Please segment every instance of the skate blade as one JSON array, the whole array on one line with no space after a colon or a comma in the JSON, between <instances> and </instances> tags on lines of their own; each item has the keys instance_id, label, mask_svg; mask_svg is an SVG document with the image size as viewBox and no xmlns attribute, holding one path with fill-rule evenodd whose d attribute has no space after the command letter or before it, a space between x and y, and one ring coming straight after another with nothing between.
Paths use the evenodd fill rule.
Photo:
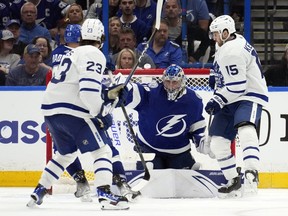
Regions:
<instances>
[{"instance_id":1,"label":"skate blade","mask_svg":"<svg viewBox=\"0 0 288 216\"><path fill-rule=\"evenodd\" d=\"M218 197L221 199L225 199L238 198L242 196L241 190L239 189L240 190L229 192L231 193L218 193Z\"/></svg>"},{"instance_id":2,"label":"skate blade","mask_svg":"<svg viewBox=\"0 0 288 216\"><path fill-rule=\"evenodd\" d=\"M84 196L80 197L81 202L93 202L93 200L90 195L91 194L85 194L87 195L82 195Z\"/></svg>"},{"instance_id":3,"label":"skate blade","mask_svg":"<svg viewBox=\"0 0 288 216\"><path fill-rule=\"evenodd\" d=\"M116 204L114 204L107 200L108 201L101 201L101 210L128 210L129 208L128 204L125 200L125 202L122 201L121 203L121 201Z\"/></svg>"},{"instance_id":4,"label":"skate blade","mask_svg":"<svg viewBox=\"0 0 288 216\"><path fill-rule=\"evenodd\" d=\"M27 207L32 208L33 208L37 205L35 200L32 198L31 199L26 205Z\"/></svg>"}]
</instances>

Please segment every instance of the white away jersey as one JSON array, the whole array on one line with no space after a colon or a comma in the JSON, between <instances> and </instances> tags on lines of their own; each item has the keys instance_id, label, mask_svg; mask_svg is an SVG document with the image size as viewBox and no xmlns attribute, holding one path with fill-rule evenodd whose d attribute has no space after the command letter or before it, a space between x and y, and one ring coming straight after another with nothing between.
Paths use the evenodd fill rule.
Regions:
<instances>
[{"instance_id":1,"label":"white away jersey","mask_svg":"<svg viewBox=\"0 0 288 216\"><path fill-rule=\"evenodd\" d=\"M101 97L101 82L106 63L106 58L100 50L93 46L87 45L85 46L81 46L74 49L68 54L63 57L58 67L53 72L53 76L50 83L48 85L44 97L41 109L42 109L44 115L47 116L58 114L66 114L84 118L85 117L91 118L97 116L100 110L103 101Z\"/></svg>"},{"instance_id":2,"label":"white away jersey","mask_svg":"<svg viewBox=\"0 0 288 216\"><path fill-rule=\"evenodd\" d=\"M261 64L256 51L244 38L244 37L236 33L236 38L233 40L225 42L223 46L219 47L215 55L214 64L213 62L215 76L216 80L216 90L215 94L221 95L227 101L223 100L226 104L230 104L234 102L242 100L246 100L254 102L262 105L266 105L268 101L268 91Z\"/></svg>"}]
</instances>

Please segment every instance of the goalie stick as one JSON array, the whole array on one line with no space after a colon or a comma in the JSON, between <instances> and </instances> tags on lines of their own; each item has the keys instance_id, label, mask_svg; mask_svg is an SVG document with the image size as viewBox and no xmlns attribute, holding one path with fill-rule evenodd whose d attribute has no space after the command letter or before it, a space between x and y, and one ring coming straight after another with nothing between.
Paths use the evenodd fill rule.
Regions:
<instances>
[{"instance_id":1,"label":"goalie stick","mask_svg":"<svg viewBox=\"0 0 288 216\"><path fill-rule=\"evenodd\" d=\"M160 25L161 13L163 4L163 0L159 0L157 1L156 12L156 19L154 29L150 37L146 43L146 44L138 59L138 60L134 65L124 84L125 87L127 85L134 74L138 66L141 62L144 55L148 49L150 43L154 37L154 36L158 29L159 31Z\"/></svg>"},{"instance_id":2,"label":"goalie stick","mask_svg":"<svg viewBox=\"0 0 288 216\"><path fill-rule=\"evenodd\" d=\"M130 121L125 107L124 104L121 104L121 108L128 125L128 127L132 136L136 149L141 161L142 165L144 169L144 175L140 182L138 184L131 188L134 191L139 191L147 184L150 179L150 173L147 166L140 146L136 137L136 135ZM111 69L110 71L109 69L108 74L110 79L113 85L115 84L115 81L113 77Z\"/></svg>"}]
</instances>

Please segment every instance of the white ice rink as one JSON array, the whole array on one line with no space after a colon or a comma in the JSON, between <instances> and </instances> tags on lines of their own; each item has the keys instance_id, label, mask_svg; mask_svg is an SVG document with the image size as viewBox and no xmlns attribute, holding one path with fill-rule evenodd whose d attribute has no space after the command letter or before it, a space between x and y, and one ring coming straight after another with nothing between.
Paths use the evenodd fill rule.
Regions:
<instances>
[{"instance_id":1,"label":"white ice rink","mask_svg":"<svg viewBox=\"0 0 288 216\"><path fill-rule=\"evenodd\" d=\"M42 205L32 209L26 207L26 203L30 200L30 194L34 188L0 188L0 215L3 216L85 216L133 216L288 216L288 189L260 189L258 196L252 197L224 200L216 198L172 199L152 199L143 197L136 203L130 203L130 210L115 211L101 210L96 198L93 203L82 203L71 194L56 194L45 198Z\"/></svg>"}]
</instances>

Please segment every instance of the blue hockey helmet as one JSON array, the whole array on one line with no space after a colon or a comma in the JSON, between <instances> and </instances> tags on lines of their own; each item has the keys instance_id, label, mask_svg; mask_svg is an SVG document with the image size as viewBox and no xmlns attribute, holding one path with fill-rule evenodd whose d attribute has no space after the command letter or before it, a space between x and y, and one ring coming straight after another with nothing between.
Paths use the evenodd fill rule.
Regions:
<instances>
[{"instance_id":1,"label":"blue hockey helmet","mask_svg":"<svg viewBox=\"0 0 288 216\"><path fill-rule=\"evenodd\" d=\"M81 25L77 24L68 24L65 31L64 35L64 39L66 43L79 43L81 38Z\"/></svg>"},{"instance_id":2,"label":"blue hockey helmet","mask_svg":"<svg viewBox=\"0 0 288 216\"><path fill-rule=\"evenodd\" d=\"M186 78L183 69L179 66L175 64L173 64L168 67L164 71L162 78L165 90L167 91L168 100L175 100L180 97L183 93L183 91L186 86Z\"/></svg>"}]
</instances>

